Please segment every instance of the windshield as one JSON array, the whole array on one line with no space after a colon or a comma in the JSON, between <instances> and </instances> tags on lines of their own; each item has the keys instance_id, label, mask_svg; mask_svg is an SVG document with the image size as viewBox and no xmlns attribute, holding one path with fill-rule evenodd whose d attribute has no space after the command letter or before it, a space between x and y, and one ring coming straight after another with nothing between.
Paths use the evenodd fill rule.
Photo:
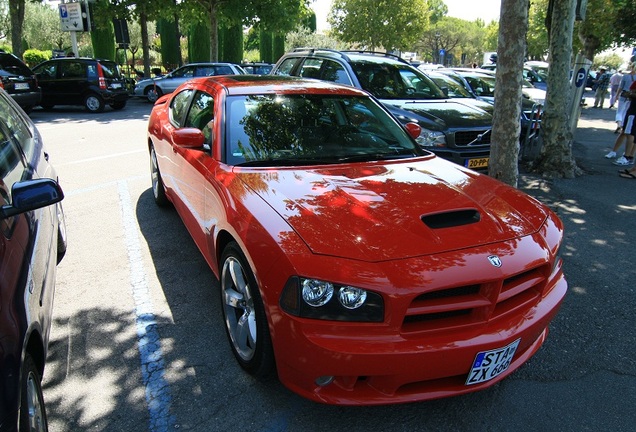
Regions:
<instances>
[{"instance_id":1,"label":"windshield","mask_svg":"<svg viewBox=\"0 0 636 432\"><path fill-rule=\"evenodd\" d=\"M452 98L472 98L473 96L469 93L467 89L456 80L450 76L442 74L432 73L430 76L433 80L439 87L448 89L448 96Z\"/></svg>"},{"instance_id":2,"label":"windshield","mask_svg":"<svg viewBox=\"0 0 636 432\"><path fill-rule=\"evenodd\" d=\"M477 96L488 97L494 97L495 85L495 77L487 75L478 76L472 75L465 75L464 77L471 87L473 91Z\"/></svg>"},{"instance_id":3,"label":"windshield","mask_svg":"<svg viewBox=\"0 0 636 432\"><path fill-rule=\"evenodd\" d=\"M119 66L115 62L109 61L99 60L102 67L103 74L106 79L117 79L121 77Z\"/></svg>"},{"instance_id":4,"label":"windshield","mask_svg":"<svg viewBox=\"0 0 636 432\"><path fill-rule=\"evenodd\" d=\"M387 63L376 63L359 61L361 62L353 62L351 66L355 73L363 89L371 93L375 96L381 99L443 99L447 98L441 89L429 78L417 69L407 65Z\"/></svg>"},{"instance_id":5,"label":"windshield","mask_svg":"<svg viewBox=\"0 0 636 432\"><path fill-rule=\"evenodd\" d=\"M361 161L409 158L425 154L398 123L370 98L362 97L342 97L327 95L251 95L230 97L226 101L226 158L229 164L251 166L286 166L328 164Z\"/></svg>"}]
</instances>

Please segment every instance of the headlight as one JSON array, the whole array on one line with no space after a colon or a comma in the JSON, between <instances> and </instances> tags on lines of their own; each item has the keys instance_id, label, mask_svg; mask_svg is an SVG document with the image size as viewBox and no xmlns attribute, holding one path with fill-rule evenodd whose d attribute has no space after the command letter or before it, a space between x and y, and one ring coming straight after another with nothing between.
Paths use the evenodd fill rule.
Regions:
<instances>
[{"instance_id":1,"label":"headlight","mask_svg":"<svg viewBox=\"0 0 636 432\"><path fill-rule=\"evenodd\" d=\"M357 322L382 322L384 318L384 308L382 296L370 291L347 285L340 285L316 279L293 277L286 284L280 299L280 305L286 312L299 317L326 320Z\"/></svg>"},{"instance_id":2,"label":"headlight","mask_svg":"<svg viewBox=\"0 0 636 432\"><path fill-rule=\"evenodd\" d=\"M441 132L428 130L429 129L422 128L420 135L416 140L422 147L446 147L446 139L445 135Z\"/></svg>"}]
</instances>

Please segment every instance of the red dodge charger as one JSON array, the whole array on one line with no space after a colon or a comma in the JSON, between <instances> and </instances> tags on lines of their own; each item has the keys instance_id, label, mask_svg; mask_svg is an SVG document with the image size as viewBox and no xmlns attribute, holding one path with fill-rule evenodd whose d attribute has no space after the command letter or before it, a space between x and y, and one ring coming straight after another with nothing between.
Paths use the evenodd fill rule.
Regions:
<instances>
[{"instance_id":1,"label":"red dodge charger","mask_svg":"<svg viewBox=\"0 0 636 432\"><path fill-rule=\"evenodd\" d=\"M173 204L219 282L227 335L236 360L249 373L260 377L276 370L281 383L304 397L329 404L366 405L409 402L461 394L489 387L517 369L540 348L567 289L558 252L563 236L563 224L548 207L508 185L441 159L419 147L413 138L421 134L417 124L403 126L372 97L363 91L331 83L289 77L242 75L193 79L155 103L148 125L148 143L154 199L160 205Z\"/></svg>"}]
</instances>

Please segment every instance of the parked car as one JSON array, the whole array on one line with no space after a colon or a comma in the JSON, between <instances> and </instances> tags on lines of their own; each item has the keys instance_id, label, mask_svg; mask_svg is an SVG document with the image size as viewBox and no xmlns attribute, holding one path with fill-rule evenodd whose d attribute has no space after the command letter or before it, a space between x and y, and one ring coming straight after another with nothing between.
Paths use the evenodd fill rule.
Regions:
<instances>
[{"instance_id":1,"label":"parked car","mask_svg":"<svg viewBox=\"0 0 636 432\"><path fill-rule=\"evenodd\" d=\"M452 70L462 76L477 95L484 100L494 100L494 92L496 80L496 76L494 71L483 70L463 68L456 68ZM546 91L535 87L528 81L522 80L522 94L523 98L528 100L532 103L544 105L546 96Z\"/></svg>"},{"instance_id":2,"label":"parked car","mask_svg":"<svg viewBox=\"0 0 636 432\"><path fill-rule=\"evenodd\" d=\"M523 66L523 78L530 83L535 87L545 91L547 91L547 77L545 77L541 74L536 71L530 66ZM487 64L481 66L481 69L492 71L496 71L496 64Z\"/></svg>"},{"instance_id":3,"label":"parked car","mask_svg":"<svg viewBox=\"0 0 636 432\"><path fill-rule=\"evenodd\" d=\"M157 99L163 95L172 93L178 86L195 77L199 77L231 74L245 74L246 72L238 65L230 63L193 63L183 66L165 75L153 78L141 80L136 85L134 91L134 96L145 98L153 104Z\"/></svg>"},{"instance_id":4,"label":"parked car","mask_svg":"<svg viewBox=\"0 0 636 432\"><path fill-rule=\"evenodd\" d=\"M55 58L41 63L34 68L37 78L42 90L42 99L40 105L45 109L51 109L57 105L75 105L84 106L87 111L97 113L104 111L106 104L116 110L122 109L126 106L129 95L127 90L125 77L121 72L119 66L113 61L99 59L66 57L67 58Z\"/></svg>"},{"instance_id":5,"label":"parked car","mask_svg":"<svg viewBox=\"0 0 636 432\"><path fill-rule=\"evenodd\" d=\"M0 431L47 431L46 412L42 395L41 379L44 371L51 323L56 274L56 267L66 252L66 234L61 201L64 195L57 181L57 176L49 161L49 155L44 151L41 137L30 119L4 91L0 90L0 309L0 415Z\"/></svg>"},{"instance_id":6,"label":"parked car","mask_svg":"<svg viewBox=\"0 0 636 432\"><path fill-rule=\"evenodd\" d=\"M494 109L494 93L496 78L494 72L484 70L456 68L458 69L448 69L437 71L454 79L480 100L491 103ZM533 89L540 93L533 95L536 97L543 97L543 99L537 100L532 99L528 91L531 84L527 83L523 85L522 93L520 121L521 127L520 140L523 145L527 139L537 137L540 129L543 110L542 106L545 98L545 92L538 89Z\"/></svg>"},{"instance_id":7,"label":"parked car","mask_svg":"<svg viewBox=\"0 0 636 432\"><path fill-rule=\"evenodd\" d=\"M219 281L222 312L231 350L242 369L259 377L274 371L285 386L308 399L330 404L367 405L409 402L473 392L499 382L531 357L542 344L567 288L558 253L564 225L548 207L495 179L441 159L416 144L422 128L413 121L403 125L376 99L359 89L323 81L282 76L233 76L195 78L156 102L149 119L147 141L154 199L159 206L172 203Z\"/></svg>"},{"instance_id":8,"label":"parked car","mask_svg":"<svg viewBox=\"0 0 636 432\"><path fill-rule=\"evenodd\" d=\"M36 77L33 71L17 57L0 49L0 88L3 88L22 108L25 112L29 113L33 107L40 103L41 95L41 91L38 85Z\"/></svg>"},{"instance_id":9,"label":"parked car","mask_svg":"<svg viewBox=\"0 0 636 432\"><path fill-rule=\"evenodd\" d=\"M248 74L266 75L270 73L273 67L273 64L265 63L241 63L240 65L245 71Z\"/></svg>"},{"instance_id":10,"label":"parked car","mask_svg":"<svg viewBox=\"0 0 636 432\"><path fill-rule=\"evenodd\" d=\"M494 111L494 106L492 102L487 100L482 99L473 93L470 87L460 75L448 69L425 70L426 75L434 81L443 91L449 97L455 99L462 103L474 106L487 112L492 115Z\"/></svg>"},{"instance_id":11,"label":"parked car","mask_svg":"<svg viewBox=\"0 0 636 432\"><path fill-rule=\"evenodd\" d=\"M424 73L399 57L388 54L359 51L339 51L316 49L300 49L282 56L271 73L278 75L289 75L320 79L350 85L367 91L376 97L404 124L415 120L422 128L421 136L417 138L418 143L442 157L469 168L486 170L488 166L490 150L490 131L492 127L492 116L487 112L474 107L462 104L450 98Z\"/></svg>"}]
</instances>

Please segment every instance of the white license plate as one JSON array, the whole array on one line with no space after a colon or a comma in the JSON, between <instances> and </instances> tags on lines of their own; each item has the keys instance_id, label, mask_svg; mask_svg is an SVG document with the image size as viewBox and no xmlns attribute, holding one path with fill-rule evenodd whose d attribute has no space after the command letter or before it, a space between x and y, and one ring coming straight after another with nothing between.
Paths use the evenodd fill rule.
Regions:
<instances>
[{"instance_id":1,"label":"white license plate","mask_svg":"<svg viewBox=\"0 0 636 432\"><path fill-rule=\"evenodd\" d=\"M112 89L118 89L122 88L122 84L120 83L112 83L111 86Z\"/></svg>"},{"instance_id":2,"label":"white license plate","mask_svg":"<svg viewBox=\"0 0 636 432\"><path fill-rule=\"evenodd\" d=\"M520 339L517 340L505 347L493 350L480 352L476 356L472 368L467 378L466 385L472 385L484 382L492 379L506 371L512 362L515 352L520 342Z\"/></svg>"},{"instance_id":3,"label":"white license plate","mask_svg":"<svg viewBox=\"0 0 636 432\"><path fill-rule=\"evenodd\" d=\"M29 88L29 84L27 83L15 83L15 89L18 90L28 90Z\"/></svg>"}]
</instances>

